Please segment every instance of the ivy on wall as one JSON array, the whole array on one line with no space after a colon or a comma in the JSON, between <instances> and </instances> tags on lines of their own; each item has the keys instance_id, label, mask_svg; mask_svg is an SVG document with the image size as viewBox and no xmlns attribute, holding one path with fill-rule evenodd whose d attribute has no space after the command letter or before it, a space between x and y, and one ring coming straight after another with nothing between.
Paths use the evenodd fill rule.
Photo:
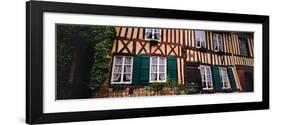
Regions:
<instances>
[{"instance_id":1,"label":"ivy on wall","mask_svg":"<svg viewBox=\"0 0 281 125\"><path fill-rule=\"evenodd\" d=\"M105 84L109 82L109 80L111 65L112 57L111 53L114 37L115 39L115 31L113 27L104 27L100 26L102 27L96 27L94 31L96 35L95 40L96 38L96 42L94 56L94 62L91 69L90 76L91 83L90 85L92 89L98 88L100 86Z\"/></svg>"}]
</instances>

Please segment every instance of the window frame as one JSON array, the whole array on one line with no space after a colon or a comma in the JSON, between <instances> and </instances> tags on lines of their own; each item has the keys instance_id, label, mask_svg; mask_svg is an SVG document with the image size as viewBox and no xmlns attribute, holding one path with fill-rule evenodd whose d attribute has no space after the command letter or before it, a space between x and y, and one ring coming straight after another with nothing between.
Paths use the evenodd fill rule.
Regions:
<instances>
[{"instance_id":1,"label":"window frame","mask_svg":"<svg viewBox=\"0 0 281 125\"><path fill-rule=\"evenodd\" d=\"M158 41L159 42L161 38L161 29L159 28L145 28L145 33L144 37L145 35L145 40L154 41ZM152 34L152 38L148 38L146 34L148 33L146 32L150 32ZM155 34L156 36L158 32L159 35L159 39L154 38L155 36ZM150 30L152 31L149 31Z\"/></svg>"},{"instance_id":2,"label":"window frame","mask_svg":"<svg viewBox=\"0 0 281 125\"><path fill-rule=\"evenodd\" d=\"M211 66L203 65L201 65L199 66L201 79L202 89L205 90L213 90L214 88L213 80L212 75ZM202 71L201 71L203 67L204 71L204 76L205 80L203 80ZM203 87L203 83L207 84L206 85L206 87ZM208 81L209 83L210 81L210 86L212 87L208 87ZM207 70L208 68L210 72L208 73L207 74ZM208 77L208 74L210 76ZM210 78L211 79L207 79L209 78ZM207 82L205 82L206 80Z\"/></svg>"},{"instance_id":3,"label":"window frame","mask_svg":"<svg viewBox=\"0 0 281 125\"><path fill-rule=\"evenodd\" d=\"M230 89L231 88L229 79L227 71L227 68L225 67L219 67L219 73L222 86L222 89ZM226 86L225 83L227 84L227 87L224 86ZM226 77L226 82L225 79L225 75Z\"/></svg>"},{"instance_id":4,"label":"window frame","mask_svg":"<svg viewBox=\"0 0 281 125\"><path fill-rule=\"evenodd\" d=\"M113 56L112 72L111 73L111 80L110 84L112 85L119 84L132 84L133 67L133 58L135 57L131 56L127 56L119 55L115 55L117 56ZM114 69L115 71L116 62L116 58L118 57L122 57L121 72L121 77L120 75L121 79L120 82L114 82L113 79L115 73ZM130 73L130 81L128 82L124 82L124 77L125 73L124 69L125 65L129 65L131 66ZM126 57L130 57L131 59L131 63L129 64L125 64Z\"/></svg>"},{"instance_id":5,"label":"window frame","mask_svg":"<svg viewBox=\"0 0 281 125\"><path fill-rule=\"evenodd\" d=\"M195 30L194 33L195 31L194 35L195 33L195 38L194 37L195 41L195 47L198 48L206 48L206 43L207 45L206 40L206 34L204 30ZM197 44L197 39L196 39L198 36L196 34L199 33L200 33L199 37L200 36L200 38L199 42L200 40L199 44L200 43L198 47ZM203 44L202 43L204 43L204 47Z\"/></svg>"},{"instance_id":6,"label":"window frame","mask_svg":"<svg viewBox=\"0 0 281 125\"><path fill-rule=\"evenodd\" d=\"M221 33L213 33L212 36L213 40L212 38L214 50L216 52L223 52L224 51L223 38L223 37ZM216 38L216 45L215 47L215 43L214 38ZM221 36L219 40L219 34ZM217 45L218 49L215 49ZM214 37L215 36L217 37Z\"/></svg>"},{"instance_id":7,"label":"window frame","mask_svg":"<svg viewBox=\"0 0 281 125\"><path fill-rule=\"evenodd\" d=\"M240 55L248 57L249 55L250 57L249 51L248 38L240 37L239 37L238 38L239 45ZM242 52L246 51L245 52L247 53L243 54L245 53L242 54ZM245 48L242 47L242 43L243 45Z\"/></svg>"},{"instance_id":8,"label":"window frame","mask_svg":"<svg viewBox=\"0 0 281 125\"><path fill-rule=\"evenodd\" d=\"M156 56L151 56L150 59L150 63L149 78L149 83L164 82L168 81L167 80L167 59L166 57ZM156 58L155 57L157 58L157 67L156 76L157 80L151 80L151 74L155 72L152 72L152 58ZM159 71L160 63L159 62L160 58L164 58L164 64L160 64L162 65L164 65L164 80L159 80L159 76L160 72ZM155 65L154 63L153 65ZM163 73L162 71L161 73Z\"/></svg>"}]
</instances>

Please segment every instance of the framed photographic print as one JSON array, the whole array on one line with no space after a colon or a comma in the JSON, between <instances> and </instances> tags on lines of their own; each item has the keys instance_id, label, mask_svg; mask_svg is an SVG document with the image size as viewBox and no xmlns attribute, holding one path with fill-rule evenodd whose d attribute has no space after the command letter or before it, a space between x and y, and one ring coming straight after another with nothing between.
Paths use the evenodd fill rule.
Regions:
<instances>
[{"instance_id":1,"label":"framed photographic print","mask_svg":"<svg viewBox=\"0 0 281 125\"><path fill-rule=\"evenodd\" d=\"M191 11L127 7L83 4L33 1L28 1L26 5L26 34L27 78L26 87L26 122L30 124L112 119L160 116L235 111L269 109L269 16Z\"/></svg>"}]
</instances>

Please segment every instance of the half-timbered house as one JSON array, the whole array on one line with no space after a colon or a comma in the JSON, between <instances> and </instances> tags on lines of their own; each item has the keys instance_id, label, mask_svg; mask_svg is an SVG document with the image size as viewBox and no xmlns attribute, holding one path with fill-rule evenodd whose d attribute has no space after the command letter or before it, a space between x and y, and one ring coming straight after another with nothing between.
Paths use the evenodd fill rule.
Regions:
<instances>
[{"instance_id":1,"label":"half-timbered house","mask_svg":"<svg viewBox=\"0 0 281 125\"><path fill-rule=\"evenodd\" d=\"M125 86L136 86L140 87L159 82L167 82L167 79L175 80L179 84L186 84L195 83L200 85L203 92L230 92L237 91L246 92L253 91L253 79L254 49L253 34L251 33L201 30L182 29L162 28L125 27L124 27L115 27L116 31L116 38L113 43L112 52L113 58L109 86L112 86L121 84Z\"/></svg>"}]
</instances>

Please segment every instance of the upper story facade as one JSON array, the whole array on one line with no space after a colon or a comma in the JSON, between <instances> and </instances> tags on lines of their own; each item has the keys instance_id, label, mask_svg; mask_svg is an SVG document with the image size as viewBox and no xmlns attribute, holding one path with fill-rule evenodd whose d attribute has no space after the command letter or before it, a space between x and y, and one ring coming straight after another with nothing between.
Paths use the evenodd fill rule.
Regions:
<instances>
[{"instance_id":1,"label":"upper story facade","mask_svg":"<svg viewBox=\"0 0 281 125\"><path fill-rule=\"evenodd\" d=\"M176 56L178 60L182 60L184 62L198 63L202 64L213 65L226 66L230 65L247 66L253 66L254 49L253 34L249 33L233 32L226 32L203 30L177 29L171 29L161 28L157 29L153 28L127 27L116 27L116 38L113 45L112 53L118 55L120 54L125 55L130 55L147 54L151 56Z\"/></svg>"}]
</instances>

